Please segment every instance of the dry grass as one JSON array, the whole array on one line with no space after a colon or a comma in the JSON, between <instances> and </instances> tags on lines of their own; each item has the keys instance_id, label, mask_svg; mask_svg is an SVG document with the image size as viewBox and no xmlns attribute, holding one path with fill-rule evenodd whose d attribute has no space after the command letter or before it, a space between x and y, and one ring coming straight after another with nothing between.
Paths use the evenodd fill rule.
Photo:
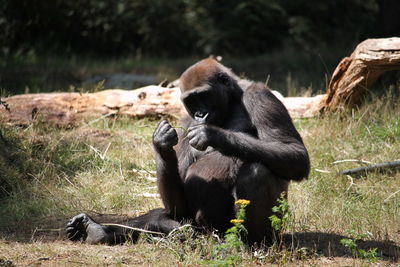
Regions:
<instances>
[{"instance_id":1,"label":"dry grass","mask_svg":"<svg viewBox=\"0 0 400 267\"><path fill-rule=\"evenodd\" d=\"M157 198L145 198L142 193L156 193L155 183L150 179L155 168L151 143L151 134L156 124L155 120L134 120L126 118L103 119L93 124L86 124L74 129L62 129L38 123L26 128L2 126L0 140L0 199L0 267L7 259L19 266L99 266L108 265L115 266L138 265L152 266L187 265L198 265L211 257L213 247L217 242L213 237L202 236L194 238L192 233L185 233L184 241L177 237L159 241L147 241L143 238L137 245L128 244L112 247L70 243L64 240L62 233L48 231L51 228L62 228L67 218L78 212L85 211L104 221L119 220L142 213L162 204ZM400 236L400 193L396 193L400 188L400 171L388 170L351 177L336 174L340 170L360 166L359 162L333 164L336 160L355 159L379 163L399 159L400 143L400 106L397 100L387 96L372 103L351 114L336 114L320 118L295 121L311 154L312 170L309 180L290 184L289 203L294 214L293 221L286 230L284 251L243 251L241 255L245 266L264 264L303 266L351 265L356 266L369 264L366 260L352 258L350 253L340 244L340 240L356 234L369 233L367 240L358 244L362 249L378 248L379 266L395 266L399 256ZM290 248L293 240L294 247Z\"/></svg>"},{"instance_id":2,"label":"dry grass","mask_svg":"<svg viewBox=\"0 0 400 267\"><path fill-rule=\"evenodd\" d=\"M23 243L0 241L0 266L7 259L19 266L172 266L198 266L199 255L188 254L187 258L191 257L191 260L180 262L172 251L154 244L143 244L115 246L113 247L98 245L92 245L72 243L64 241L42 242L38 241L30 243ZM367 265L365 261L344 257L325 257L321 258L310 258L282 264L277 264L265 263L264 266L363 266ZM261 264L254 259L249 258L242 266L258 266ZM383 261L379 261L373 266L396 266L396 264Z\"/></svg>"}]
</instances>

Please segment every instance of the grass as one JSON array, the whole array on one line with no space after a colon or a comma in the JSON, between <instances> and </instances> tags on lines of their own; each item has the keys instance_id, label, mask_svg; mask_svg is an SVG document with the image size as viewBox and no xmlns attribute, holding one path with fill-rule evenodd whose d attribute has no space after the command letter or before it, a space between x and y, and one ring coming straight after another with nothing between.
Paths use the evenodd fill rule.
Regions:
<instances>
[{"instance_id":1,"label":"grass","mask_svg":"<svg viewBox=\"0 0 400 267\"><path fill-rule=\"evenodd\" d=\"M147 197L143 193L158 193L154 182L150 178L155 168L151 139L157 121L153 119L133 119L125 117L116 117L87 122L73 129L61 128L37 122L25 128L7 125L0 126L0 265L7 260L17 265L69 266L108 265L118 266L135 265L199 265L213 258L214 249L220 242L212 236L197 236L189 229L185 229L166 239L156 240L141 239L140 243L111 247L96 245L74 244L66 241L58 228L62 228L69 217L84 210L102 221L122 220L128 216L134 216L161 205L159 198ZM400 237L399 233L400 215L400 172L396 170L387 170L350 177L336 174L341 170L361 166L356 162L333 163L338 160L355 159L377 163L399 159L400 143L400 110L399 99L390 95L376 97L368 104L348 114L333 114L318 118L294 120L311 155L312 169L309 180L299 183L291 183L288 196L291 213L291 221L284 230L285 242L281 250L258 251L243 250L239 252L244 267L260 264L323 266L330 265L351 265L356 266L369 264L366 259L357 258L339 241L352 238L350 232L366 238L357 241L357 249L367 250L377 248L378 263L395 265L399 255Z\"/></svg>"},{"instance_id":2,"label":"grass","mask_svg":"<svg viewBox=\"0 0 400 267\"><path fill-rule=\"evenodd\" d=\"M329 229L341 233L346 230L354 230L358 232L372 232L374 239L381 240L395 232L400 222L399 212L400 194L389 198L391 194L399 189L399 173L388 170L384 173L372 172L359 177L339 176L334 174L341 170L359 166L359 164L349 163L335 165L331 164L336 160L351 159L356 159L379 163L399 159L400 143L400 135L399 106L396 100L385 98L377 99L375 103L366 106L351 115L343 117L336 114L318 121L317 125L307 128L307 135L314 136L312 144L307 145L311 155L313 167L311 174L312 179L302 184L292 184L292 190L299 193L306 192L298 202L293 198L293 205L301 206L301 212L296 213L300 220L310 221L314 231ZM315 169L330 171L328 173L320 172ZM322 208L316 210L315 206ZM312 213L316 215L310 217Z\"/></svg>"}]
</instances>

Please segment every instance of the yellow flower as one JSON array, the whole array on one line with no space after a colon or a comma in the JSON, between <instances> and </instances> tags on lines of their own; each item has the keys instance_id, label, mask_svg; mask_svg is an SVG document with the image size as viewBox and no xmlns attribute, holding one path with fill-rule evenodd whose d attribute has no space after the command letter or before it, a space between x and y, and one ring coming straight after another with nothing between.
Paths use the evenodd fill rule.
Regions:
<instances>
[{"instance_id":1,"label":"yellow flower","mask_svg":"<svg viewBox=\"0 0 400 267\"><path fill-rule=\"evenodd\" d=\"M241 219L233 219L229 221L232 223L242 223L245 221Z\"/></svg>"},{"instance_id":2,"label":"yellow flower","mask_svg":"<svg viewBox=\"0 0 400 267\"><path fill-rule=\"evenodd\" d=\"M239 205L243 205L246 206L250 204L250 200L242 199L240 199L236 201L235 204Z\"/></svg>"}]
</instances>

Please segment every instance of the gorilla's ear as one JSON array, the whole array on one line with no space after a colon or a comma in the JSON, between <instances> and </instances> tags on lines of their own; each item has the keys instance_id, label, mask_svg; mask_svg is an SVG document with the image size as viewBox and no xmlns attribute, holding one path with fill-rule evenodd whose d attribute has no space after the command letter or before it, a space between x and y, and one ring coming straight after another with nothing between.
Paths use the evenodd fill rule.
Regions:
<instances>
[{"instance_id":1,"label":"gorilla's ear","mask_svg":"<svg viewBox=\"0 0 400 267\"><path fill-rule=\"evenodd\" d=\"M219 72L217 75L217 78L218 82L219 82L227 86L231 85L230 84L230 78L227 73L223 72Z\"/></svg>"}]
</instances>

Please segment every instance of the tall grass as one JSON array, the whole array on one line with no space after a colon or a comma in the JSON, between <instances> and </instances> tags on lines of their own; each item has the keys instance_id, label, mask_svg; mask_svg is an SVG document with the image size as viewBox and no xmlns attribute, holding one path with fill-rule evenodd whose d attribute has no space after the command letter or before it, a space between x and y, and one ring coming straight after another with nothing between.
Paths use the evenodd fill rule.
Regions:
<instances>
[{"instance_id":1,"label":"tall grass","mask_svg":"<svg viewBox=\"0 0 400 267\"><path fill-rule=\"evenodd\" d=\"M363 164L351 162L333 163L336 161L348 159L356 159L376 163L399 160L400 154L400 106L397 99L390 95L374 99L374 101L349 114L332 114L320 119L314 120L298 121L298 126L302 131L305 142L311 155L312 171L309 179L303 183L292 183L290 190L290 202L296 213L298 221L298 231L302 228L315 231L330 232L344 234L349 230L353 230L359 233L368 232L372 233L372 238L379 240L390 239L400 241L396 233L400 224L400 194L391 195L400 189L400 172L392 169L388 169L381 172L371 172L357 176L346 176L337 174L340 170L358 167Z\"/></svg>"}]
</instances>

